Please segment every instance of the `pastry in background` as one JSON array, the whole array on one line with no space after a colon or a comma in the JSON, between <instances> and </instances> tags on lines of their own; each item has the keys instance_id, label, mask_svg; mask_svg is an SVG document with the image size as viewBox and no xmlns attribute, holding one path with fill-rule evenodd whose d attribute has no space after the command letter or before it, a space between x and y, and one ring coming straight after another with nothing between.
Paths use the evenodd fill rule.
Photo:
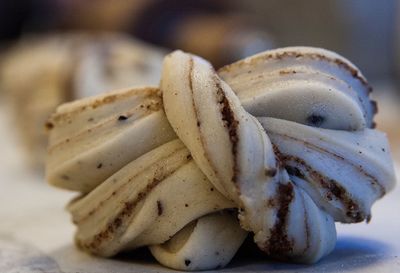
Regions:
<instances>
[{"instance_id":1,"label":"pastry in background","mask_svg":"<svg viewBox=\"0 0 400 273\"><path fill-rule=\"evenodd\" d=\"M77 97L80 98L101 93L101 92L124 88L131 86L158 85L161 73L161 62L167 51L149 45L140 41L136 40L121 35L119 36L103 36L93 40L83 46L80 60L76 68L74 82Z\"/></svg>"},{"instance_id":2,"label":"pastry in background","mask_svg":"<svg viewBox=\"0 0 400 273\"><path fill-rule=\"evenodd\" d=\"M26 147L29 165L36 169L42 170L46 151L47 139L46 129L44 125L50 114L61 103L115 89L128 86L147 85L157 84L160 77L162 59L164 55L164 51L119 34L101 34L97 35L81 34L65 34L61 35L38 36L22 39L4 55L2 65L0 69L1 88L12 105L17 128L21 134L22 143Z\"/></svg>"},{"instance_id":3,"label":"pastry in background","mask_svg":"<svg viewBox=\"0 0 400 273\"><path fill-rule=\"evenodd\" d=\"M41 166L45 156L46 135L44 127L44 123L48 116L58 104L70 100L74 97L72 87L72 76L75 65L78 58L76 48L78 48L83 41L83 37L71 36L57 36L53 37L34 37L25 39L21 41L8 52L4 59L1 69L1 88L11 104L14 112L15 124L21 134L22 144L27 148L29 164L37 168Z\"/></svg>"}]
</instances>

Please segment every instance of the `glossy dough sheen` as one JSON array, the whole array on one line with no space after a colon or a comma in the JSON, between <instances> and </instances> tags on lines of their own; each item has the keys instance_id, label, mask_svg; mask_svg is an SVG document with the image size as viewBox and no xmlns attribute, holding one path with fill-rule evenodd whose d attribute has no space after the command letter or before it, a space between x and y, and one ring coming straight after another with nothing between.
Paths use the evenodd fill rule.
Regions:
<instances>
[{"instance_id":1,"label":"glossy dough sheen","mask_svg":"<svg viewBox=\"0 0 400 273\"><path fill-rule=\"evenodd\" d=\"M222 68L217 74L208 62L198 57L178 51L165 57L160 88L147 88L119 91L61 106L50 120L52 127L47 168L48 181L56 186L79 191L86 194L70 203L69 209L78 228L75 241L84 250L102 256L112 256L122 250L148 245L157 260L166 266L182 270L203 270L226 266L243 241L248 231L252 232L258 247L272 257L306 263L315 262L332 251L336 241L335 221L352 223L371 219L370 209L373 203L393 187L395 179L386 136L382 133L372 129L375 104L368 99L370 88L365 79L354 65L336 54L322 49L293 47L265 52Z\"/></svg>"}]
</instances>

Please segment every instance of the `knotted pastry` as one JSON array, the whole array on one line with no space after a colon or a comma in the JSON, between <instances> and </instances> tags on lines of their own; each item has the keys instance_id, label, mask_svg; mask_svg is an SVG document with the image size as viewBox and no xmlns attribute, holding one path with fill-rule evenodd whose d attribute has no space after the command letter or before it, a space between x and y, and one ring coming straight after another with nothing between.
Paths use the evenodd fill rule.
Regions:
<instances>
[{"instance_id":1,"label":"knotted pastry","mask_svg":"<svg viewBox=\"0 0 400 273\"><path fill-rule=\"evenodd\" d=\"M393 187L395 179L387 141L384 134L372 129L376 106L369 98L370 86L355 66L341 57L325 50L312 48L284 48L262 53L222 68L217 74L208 62L198 57L178 51L165 57L160 88L147 88L119 91L66 104L58 108L50 121L54 128L51 132L48 154L47 175L49 182L56 186L81 192L82 196L71 202L69 210L77 227L76 242L83 250L102 256L112 256L122 250L148 246L156 259L162 264L176 269L189 270L209 269L225 266L233 256L250 230L254 235L254 240L261 250L276 258L312 264L332 251L336 241L335 221L353 223L371 219L370 209L373 203Z\"/></svg>"}]
</instances>

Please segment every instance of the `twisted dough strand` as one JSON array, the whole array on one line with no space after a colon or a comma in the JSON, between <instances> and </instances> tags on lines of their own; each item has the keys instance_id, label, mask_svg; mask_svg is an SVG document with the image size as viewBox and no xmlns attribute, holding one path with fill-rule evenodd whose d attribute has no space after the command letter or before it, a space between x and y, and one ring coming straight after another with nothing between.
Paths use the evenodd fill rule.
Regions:
<instances>
[{"instance_id":1,"label":"twisted dough strand","mask_svg":"<svg viewBox=\"0 0 400 273\"><path fill-rule=\"evenodd\" d=\"M163 80L160 85L163 92L164 107L168 119L178 136L188 148L199 167L216 187L238 205L241 210L239 216L242 227L255 233L255 240L261 249L271 255L291 257L306 262L313 262L333 249L336 237L334 223L331 217L317 207L314 202L292 183L283 166L278 165L270 140L259 122L245 111L229 86L219 79L209 64L200 59L180 52L176 52L167 57L164 64ZM172 65L180 69L171 69Z\"/></svg>"},{"instance_id":2,"label":"twisted dough strand","mask_svg":"<svg viewBox=\"0 0 400 273\"><path fill-rule=\"evenodd\" d=\"M254 116L265 116L279 118L317 127L342 130L357 130L373 126L373 117L377 110L376 103L368 98L372 89L365 78L353 63L333 52L318 48L304 47L289 47L264 52L247 58L221 68L219 74L235 92L240 99L245 109Z\"/></svg>"}]
</instances>

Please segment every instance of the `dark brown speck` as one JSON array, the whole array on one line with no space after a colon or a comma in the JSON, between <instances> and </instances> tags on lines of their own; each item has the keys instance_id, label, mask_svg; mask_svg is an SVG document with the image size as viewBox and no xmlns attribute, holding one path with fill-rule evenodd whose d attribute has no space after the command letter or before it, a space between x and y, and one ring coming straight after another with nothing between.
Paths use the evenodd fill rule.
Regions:
<instances>
[{"instance_id":1,"label":"dark brown speck","mask_svg":"<svg viewBox=\"0 0 400 273\"><path fill-rule=\"evenodd\" d=\"M163 206L160 200L158 200L157 203L157 208L158 216L161 216L163 212Z\"/></svg>"},{"instance_id":2,"label":"dark brown speck","mask_svg":"<svg viewBox=\"0 0 400 273\"><path fill-rule=\"evenodd\" d=\"M119 121L123 121L128 119L128 117L123 115L120 115L118 118Z\"/></svg>"}]
</instances>

